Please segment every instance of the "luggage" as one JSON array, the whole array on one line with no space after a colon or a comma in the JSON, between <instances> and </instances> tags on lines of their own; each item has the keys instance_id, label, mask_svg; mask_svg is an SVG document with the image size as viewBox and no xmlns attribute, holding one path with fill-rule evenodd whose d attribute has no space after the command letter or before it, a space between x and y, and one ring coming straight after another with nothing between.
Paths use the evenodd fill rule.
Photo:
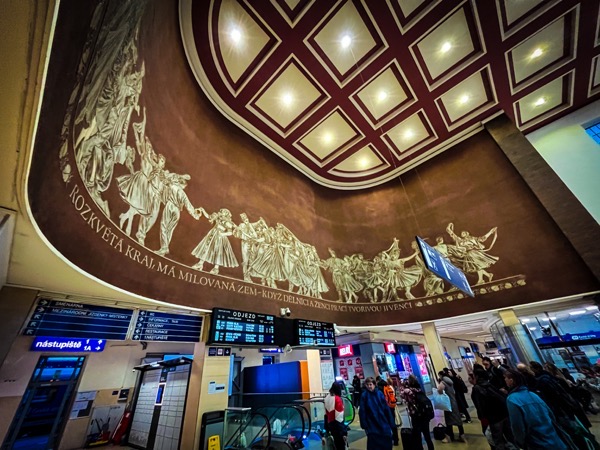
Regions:
<instances>
[{"instance_id":1,"label":"luggage","mask_svg":"<svg viewBox=\"0 0 600 450\"><path fill-rule=\"evenodd\" d=\"M439 440L443 440L446 436L446 426L440 423L438 425L433 428L433 435L434 439Z\"/></svg>"},{"instance_id":2,"label":"luggage","mask_svg":"<svg viewBox=\"0 0 600 450\"><path fill-rule=\"evenodd\" d=\"M403 450L422 450L423 448L420 435L418 436L414 433L413 428L400 428L400 434L402 445Z\"/></svg>"}]
</instances>

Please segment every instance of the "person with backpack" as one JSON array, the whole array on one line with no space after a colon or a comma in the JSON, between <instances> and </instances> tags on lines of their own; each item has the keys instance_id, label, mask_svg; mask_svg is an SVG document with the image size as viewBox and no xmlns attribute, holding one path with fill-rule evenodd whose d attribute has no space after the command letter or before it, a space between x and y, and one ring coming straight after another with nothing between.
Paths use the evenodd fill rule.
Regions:
<instances>
[{"instance_id":1,"label":"person with backpack","mask_svg":"<svg viewBox=\"0 0 600 450\"><path fill-rule=\"evenodd\" d=\"M420 385L417 379L414 375L410 375L406 382L405 388L401 390L400 395L406 403L409 416L411 420L413 440L419 443L419 448L421 448L421 434L427 445L427 450L434 450L434 446L430 432L430 422L435 416L433 405L427 396L422 390Z\"/></svg>"},{"instance_id":2,"label":"person with backpack","mask_svg":"<svg viewBox=\"0 0 600 450\"><path fill-rule=\"evenodd\" d=\"M460 413L465 416L465 423L472 423L470 415L468 411L469 406L465 394L469 392L467 386L460 376L458 375L454 369L444 368L443 370L446 375L452 380L454 384L455 392L456 399Z\"/></svg>"},{"instance_id":3,"label":"person with backpack","mask_svg":"<svg viewBox=\"0 0 600 450\"><path fill-rule=\"evenodd\" d=\"M514 448L514 439L510 424L508 411L506 403L507 396L490 383L487 372L480 369L473 372L475 383L472 392L471 397L476 408L479 420L487 419L488 424L494 444L495 450L505 450Z\"/></svg>"},{"instance_id":4,"label":"person with backpack","mask_svg":"<svg viewBox=\"0 0 600 450\"><path fill-rule=\"evenodd\" d=\"M386 402L391 411L392 417L394 417L394 423L395 421L395 413L397 402L395 392L392 383L390 379L389 382L383 387L383 391ZM399 438L397 426L393 426L392 431L393 445L395 446L399 445Z\"/></svg>"},{"instance_id":5,"label":"person with backpack","mask_svg":"<svg viewBox=\"0 0 600 450\"><path fill-rule=\"evenodd\" d=\"M365 381L365 389L361 397L359 411L360 427L365 430L367 437L367 450L392 450L392 430L395 426L394 418L382 392L376 388L375 381L372 377L368 377Z\"/></svg>"}]
</instances>

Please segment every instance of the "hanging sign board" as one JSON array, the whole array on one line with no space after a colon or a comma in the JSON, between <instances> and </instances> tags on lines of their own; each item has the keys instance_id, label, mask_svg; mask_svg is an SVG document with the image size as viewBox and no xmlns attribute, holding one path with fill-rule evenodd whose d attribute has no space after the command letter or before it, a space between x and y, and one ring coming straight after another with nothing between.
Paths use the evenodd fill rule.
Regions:
<instances>
[{"instance_id":1,"label":"hanging sign board","mask_svg":"<svg viewBox=\"0 0 600 450\"><path fill-rule=\"evenodd\" d=\"M462 291L469 296L474 297L474 294L470 286L464 273L456 267L444 256L428 244L421 238L417 236L416 240L420 249L426 268L435 274Z\"/></svg>"},{"instance_id":2,"label":"hanging sign board","mask_svg":"<svg viewBox=\"0 0 600 450\"><path fill-rule=\"evenodd\" d=\"M274 344L274 316L257 313L218 308L214 308L212 316L211 325L208 342L210 344L230 344L256 346L270 345Z\"/></svg>"},{"instance_id":3,"label":"hanging sign board","mask_svg":"<svg viewBox=\"0 0 600 450\"><path fill-rule=\"evenodd\" d=\"M102 352L105 347L106 341L101 339L70 338L50 337L41 337L39 336L34 339L29 351L57 352Z\"/></svg>"},{"instance_id":4,"label":"hanging sign board","mask_svg":"<svg viewBox=\"0 0 600 450\"><path fill-rule=\"evenodd\" d=\"M296 340L295 345L306 346L311 346L336 347L334 323L330 323L308 320L296 319L294 323L295 327L295 336Z\"/></svg>"},{"instance_id":5,"label":"hanging sign board","mask_svg":"<svg viewBox=\"0 0 600 450\"><path fill-rule=\"evenodd\" d=\"M200 342L201 333L203 320L201 316L197 316L180 314L173 314L151 311L141 310L138 314L132 340L153 341L184 342Z\"/></svg>"},{"instance_id":6,"label":"hanging sign board","mask_svg":"<svg viewBox=\"0 0 600 450\"><path fill-rule=\"evenodd\" d=\"M23 332L24 335L37 336L63 337L110 340L125 340L133 314L133 310L54 300L40 299L28 323Z\"/></svg>"}]
</instances>

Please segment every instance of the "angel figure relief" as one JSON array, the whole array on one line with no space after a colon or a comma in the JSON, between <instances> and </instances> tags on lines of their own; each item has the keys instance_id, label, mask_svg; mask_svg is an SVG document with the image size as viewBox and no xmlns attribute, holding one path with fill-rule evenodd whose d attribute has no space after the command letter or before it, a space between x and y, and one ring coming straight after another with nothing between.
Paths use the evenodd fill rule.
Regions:
<instances>
[{"instance_id":1,"label":"angel figure relief","mask_svg":"<svg viewBox=\"0 0 600 450\"><path fill-rule=\"evenodd\" d=\"M459 236L454 233L454 227L453 223L449 223L446 229L448 233L453 239L455 243L454 251L449 254L452 260L452 253L456 253L454 257L460 264L464 273L477 273L478 277L477 285L492 281L493 274L485 270L490 267L498 261L499 257L489 255L487 252L493 248L497 238L497 227L493 228L484 235L479 237L471 236L469 232L463 230ZM492 235L493 237L487 248L483 245Z\"/></svg>"}]
</instances>

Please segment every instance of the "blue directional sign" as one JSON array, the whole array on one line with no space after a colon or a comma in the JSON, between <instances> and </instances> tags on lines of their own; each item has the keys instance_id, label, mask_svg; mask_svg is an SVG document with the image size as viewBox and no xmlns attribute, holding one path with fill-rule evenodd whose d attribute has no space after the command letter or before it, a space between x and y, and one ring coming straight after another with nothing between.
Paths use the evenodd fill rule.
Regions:
<instances>
[{"instance_id":1,"label":"blue directional sign","mask_svg":"<svg viewBox=\"0 0 600 450\"><path fill-rule=\"evenodd\" d=\"M59 352L101 352L105 349L106 340L100 339L71 338L51 337L47 336L43 337L38 336L34 340L29 351Z\"/></svg>"},{"instance_id":2,"label":"blue directional sign","mask_svg":"<svg viewBox=\"0 0 600 450\"><path fill-rule=\"evenodd\" d=\"M132 340L155 341L200 342L202 323L203 321L201 316L197 316L178 314L171 314L152 311L141 310L138 314Z\"/></svg>"},{"instance_id":3,"label":"blue directional sign","mask_svg":"<svg viewBox=\"0 0 600 450\"><path fill-rule=\"evenodd\" d=\"M23 333L24 335L37 336L62 337L110 340L125 340L133 314L133 310L108 307L63 301L40 299Z\"/></svg>"},{"instance_id":4,"label":"blue directional sign","mask_svg":"<svg viewBox=\"0 0 600 450\"><path fill-rule=\"evenodd\" d=\"M473 298L474 294L472 291L464 273L456 267L444 256L428 244L421 238L417 236L416 240L419 246L426 268Z\"/></svg>"}]
</instances>

